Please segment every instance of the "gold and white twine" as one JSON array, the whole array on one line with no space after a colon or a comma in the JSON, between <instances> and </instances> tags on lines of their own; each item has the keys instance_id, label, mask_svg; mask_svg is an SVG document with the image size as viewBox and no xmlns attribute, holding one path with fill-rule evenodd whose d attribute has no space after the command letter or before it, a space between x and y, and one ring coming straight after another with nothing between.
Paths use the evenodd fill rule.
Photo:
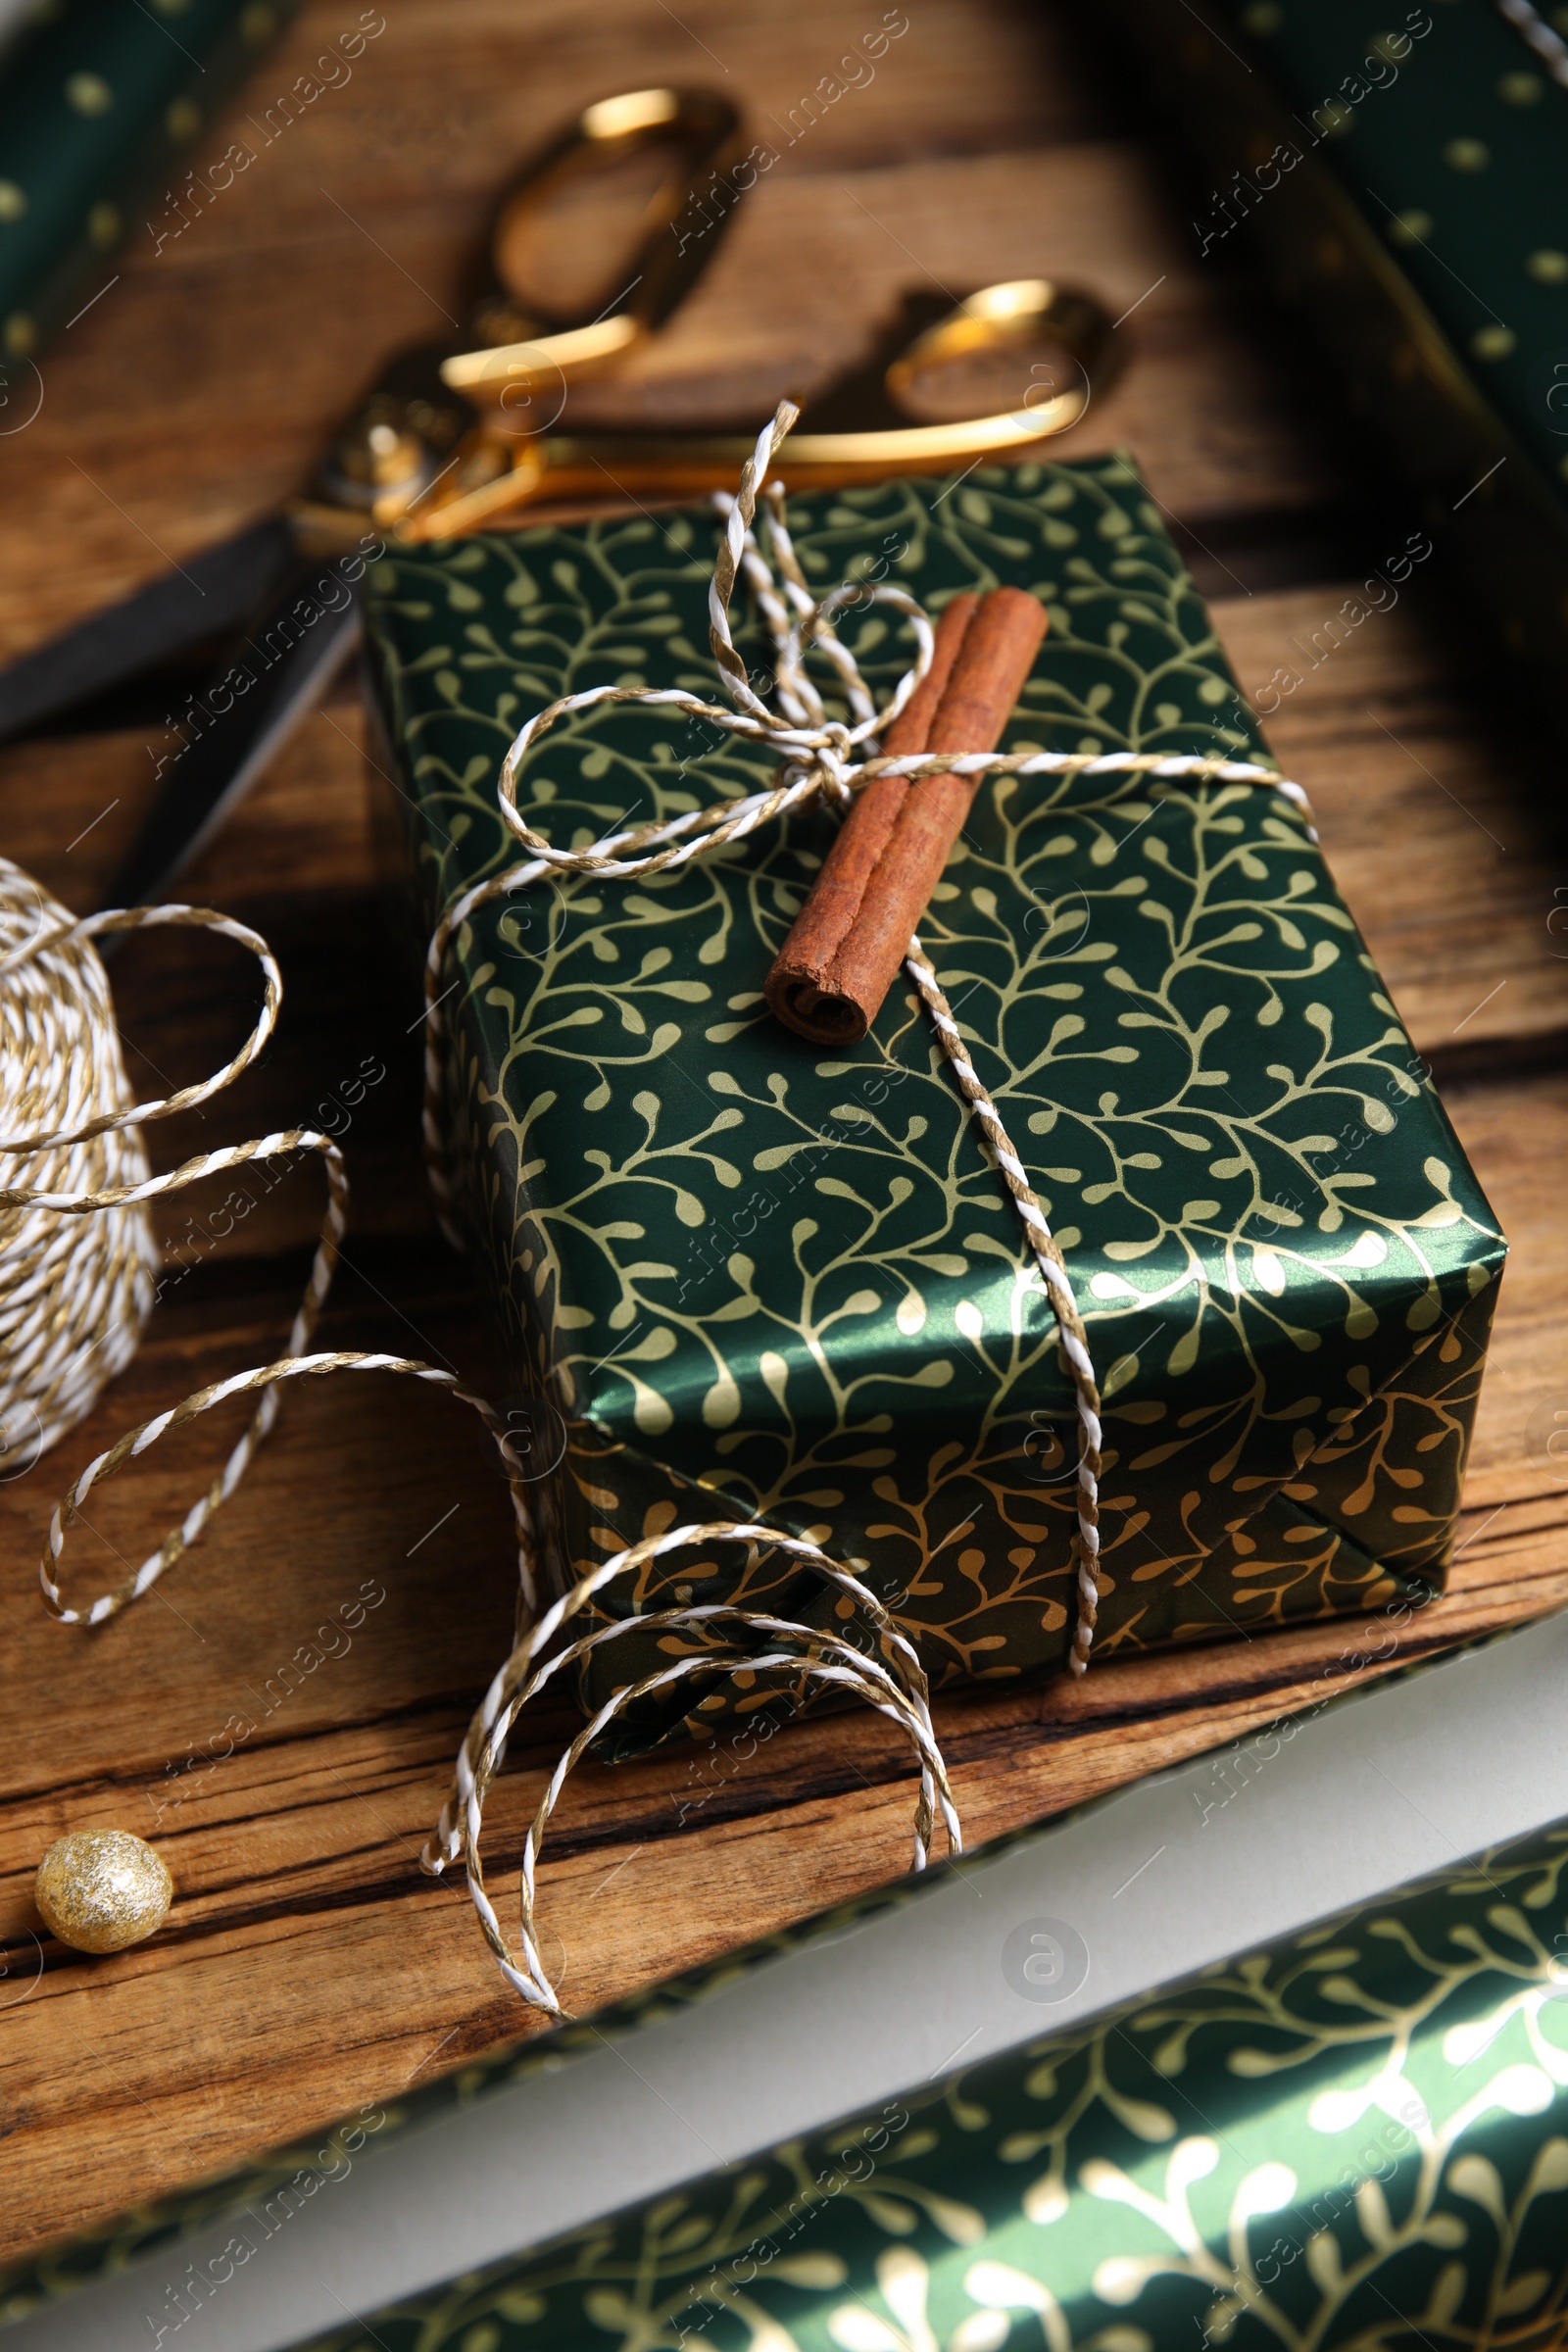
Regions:
<instances>
[{"instance_id":1,"label":"gold and white twine","mask_svg":"<svg viewBox=\"0 0 1568 2352\"><path fill-rule=\"evenodd\" d=\"M0 1462L26 1467L85 1416L108 1378L130 1360L154 1301L159 1258L144 1203L227 1169L299 1152L320 1152L326 1163L330 1196L321 1240L289 1343L296 1370L327 1291L343 1227L347 1186L340 1155L329 1138L302 1128L198 1155L161 1176L151 1175L140 1128L211 1100L255 1060L274 1029L281 999L281 978L266 942L247 927L214 910L177 906L113 910L78 920L9 860L0 860L0 1288L4 1300ZM157 1581L234 1490L276 1414L270 1380L253 1375L207 1390L122 1438L79 1474L52 1518L40 1577L46 1604L66 1622L100 1623ZM104 966L91 941L104 934L166 927L200 928L229 938L259 957L265 1000L251 1034L221 1072L163 1099L138 1105L129 1097ZM54 1572L87 1492L132 1454L246 1385L263 1388L261 1403L219 1477L138 1569L83 1611L66 1604Z\"/></svg>"},{"instance_id":2,"label":"gold and white twine","mask_svg":"<svg viewBox=\"0 0 1568 2352\"><path fill-rule=\"evenodd\" d=\"M74 916L15 864L0 858L0 1170L11 1179L0 1188L0 1472L24 1469L86 1415L110 1376L130 1361L154 1301L159 1255L145 1213L146 1202L244 1165L314 1153L324 1163L329 1196L317 1251L282 1359L203 1389L121 1438L79 1472L52 1515L39 1576L45 1603L63 1622L98 1625L149 1589L199 1536L217 1509L231 1495L276 1417L281 1382L344 1369L400 1371L446 1388L483 1416L503 1452L520 1511L524 1477L499 1417L449 1373L407 1358L362 1351L305 1352L329 1292L346 1220L349 1184L338 1145L318 1130L295 1128L197 1155L162 1175L151 1175L140 1128L210 1101L254 1061L275 1029L282 999L281 977L266 941L248 927L215 910L175 905ZM150 1103L130 1101L104 965L92 941L106 933L170 927L214 931L255 954L263 971L264 1001L252 1032L220 1073ZM119 1584L83 1608L68 1604L56 1576L67 1537L91 1490L159 1440L233 1397L248 1393L260 1401L222 1469L164 1542Z\"/></svg>"},{"instance_id":3,"label":"gold and white twine","mask_svg":"<svg viewBox=\"0 0 1568 2352\"><path fill-rule=\"evenodd\" d=\"M946 1771L930 1719L926 1679L913 1646L861 1580L809 1543L760 1523L714 1522L680 1526L622 1550L578 1582L523 1633L487 1691L458 1758L456 1785L422 1861L433 1876L461 1854L482 1929L505 1974L526 2000L554 2014L564 2015L539 1956L535 1932L535 1861L544 1831L567 1774L602 1731L633 1702L700 1674L760 1674L776 1668L852 1693L904 1729L920 1759L912 1867L925 1869L935 1813L940 1808L951 1850L961 1851L961 1834ZM702 1647L653 1674L614 1690L558 1761L526 1836L520 1872L521 1952L512 1951L485 1889L479 1852L483 1800L503 1759L508 1737L520 1711L556 1674L628 1632L662 1634L696 1631L724 1619L786 1643L774 1649ZM718 1603L688 1605L612 1621L537 1661L558 1631L611 1582L673 1551L715 1543L745 1543L778 1552L810 1569L850 1598L868 1617L886 1662L867 1656L845 1640L761 1612Z\"/></svg>"},{"instance_id":4,"label":"gold and white twine","mask_svg":"<svg viewBox=\"0 0 1568 2352\"><path fill-rule=\"evenodd\" d=\"M1530 0L1494 0L1497 11L1534 52L1555 81L1564 88L1568 88L1568 44L1541 16Z\"/></svg>"},{"instance_id":5,"label":"gold and white twine","mask_svg":"<svg viewBox=\"0 0 1568 2352\"><path fill-rule=\"evenodd\" d=\"M395 1372L443 1388L481 1416L498 1446L512 1491L521 1587L517 1640L471 1720L424 1866L436 1876L461 1857L482 1931L508 1979L531 2005L565 2017L537 1948L536 1855L566 1776L599 1734L636 1701L698 1677L781 1673L858 1697L905 1732L918 1759L913 1863L923 1870L939 1815L952 1851L961 1850L960 1831L916 1649L865 1580L808 1541L760 1522L683 1524L620 1550L539 1612L537 1538L523 1466L495 1408L445 1371L411 1358L365 1351L306 1352L332 1280L347 1210L347 1174L332 1139L304 1127L199 1155L160 1178L149 1175L138 1127L211 1098L253 1061L275 1026L282 985L265 941L212 910L168 906L74 919L0 859L0 1164L11 1154L18 1180L0 1191L1 1472L21 1438L40 1451L83 1416L106 1380L128 1360L152 1303L158 1255L142 1211L146 1200L244 1163L310 1152L323 1158L329 1199L311 1276L283 1357L204 1389L124 1436L79 1473L54 1514L40 1573L45 1601L66 1622L98 1624L149 1588L196 1538L236 1485L275 1416L282 1382L343 1370ZM734 497L715 500L726 521L710 593L710 640L730 709L679 689L599 687L562 698L527 721L504 758L499 808L525 858L458 896L438 925L427 954L424 1138L430 1178L445 1229L458 1241L444 1125L446 961L453 942L479 907L564 873L625 881L678 868L818 800L841 814L879 774L1119 774L1267 787L1309 813L1303 791L1258 763L1182 754L860 756L906 703L931 665L933 626L906 590L851 582L815 599L790 542L782 489L767 473L797 412L785 403L760 437ZM622 701L679 711L781 756L772 788L565 851L530 827L517 808L520 770L534 743L565 716ZM151 1104L130 1103L95 933L170 924L211 928L248 948L262 961L266 1001L251 1037L218 1076ZM1084 1673L1098 1614L1100 1397L1087 1335L1065 1260L917 936L904 967L1016 1210L1053 1312L1077 1406L1076 1613L1067 1665ZM136 1571L86 1608L67 1606L57 1578L64 1542L91 1489L163 1437L246 1393L260 1402L220 1476ZM520 1873L520 1943L511 1945L485 1887L479 1849L484 1802L521 1709L557 1676L631 1631L702 1638L666 1667L614 1689L558 1761L525 1838ZM730 1544L784 1556L836 1589L861 1616L870 1650L836 1633L715 1601L612 1619L544 1654L549 1644L610 1585L677 1550ZM915 661L880 712L833 623L840 611L871 601L903 613L915 636ZM774 645L774 710L755 690L730 634L730 604L744 578ZM850 719L830 717L805 662L813 650L834 669ZM752 530L760 497L766 510L776 577ZM69 1223L89 1216L86 1245L73 1244ZM727 1625L753 1640L711 1641Z\"/></svg>"},{"instance_id":6,"label":"gold and white twine","mask_svg":"<svg viewBox=\"0 0 1568 2352\"><path fill-rule=\"evenodd\" d=\"M90 1193L135 1186L148 1176L148 1164L140 1134L118 1123L130 1101L103 966L67 929L71 916L19 867L0 859L0 1138L77 1129L107 1116L114 1123L87 1139L28 1150L33 1182L57 1193ZM110 1209L82 1234L24 1197L0 1204L0 1476L19 1476L89 1411L102 1388L130 1361L153 1304L159 1257L144 1212L129 1203Z\"/></svg>"}]
</instances>

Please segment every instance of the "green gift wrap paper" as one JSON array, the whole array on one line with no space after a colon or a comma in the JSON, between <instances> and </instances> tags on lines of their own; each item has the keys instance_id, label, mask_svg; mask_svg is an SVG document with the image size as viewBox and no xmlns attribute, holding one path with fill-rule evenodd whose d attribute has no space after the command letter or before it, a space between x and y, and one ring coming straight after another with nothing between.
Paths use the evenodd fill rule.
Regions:
<instances>
[{"instance_id":1,"label":"green gift wrap paper","mask_svg":"<svg viewBox=\"0 0 1568 2352\"><path fill-rule=\"evenodd\" d=\"M1111 0L1094 16L1118 78L1139 83L1191 170L1188 210L1195 252L1211 269L1246 249L1300 330L1297 359L1369 463L1412 488L1471 624L1479 614L1535 679L1544 712L1562 730L1561 668L1568 642L1568 11L1506 0L1433 0L1374 18L1348 0L1227 0L1201 17L1159 0Z\"/></svg>"},{"instance_id":2,"label":"green gift wrap paper","mask_svg":"<svg viewBox=\"0 0 1568 2352\"><path fill-rule=\"evenodd\" d=\"M501 1332L537 1460L548 1572L557 1586L676 1521L762 1519L859 1565L914 1641L934 1684L1008 1678L1060 1663L1073 1628L1074 1396L1024 1235L910 992L900 984L860 1048L824 1055L771 1020L761 983L832 835L816 810L649 881L568 878L488 906L457 936L441 985L461 1213L489 1265ZM1066 1255L1105 1399L1100 1652L1252 1630L1430 1592L1444 1578L1503 1242L1298 807L1268 788L1080 775L987 781L920 933ZM393 553L373 574L372 666L428 929L459 890L518 860L495 804L500 758L523 718L560 695L613 681L713 694L705 611L718 521L702 508ZM957 590L1014 582L1046 600L1052 623L1004 748L1265 755L1194 590L1131 465L1115 457L802 498L792 522L808 578L894 577L935 611ZM771 782L768 754L675 713L620 704L571 717L537 747L518 791L527 819L569 847ZM612 1612L719 1598L835 1627L838 1596L774 1554L734 1546L671 1555L601 1596ZM747 1688L696 1677L616 1726L614 1753L800 1692L782 1669ZM880 701L911 659L907 625L868 604L842 630ZM667 1664L670 1637L612 1644L617 1682ZM768 668L766 641L741 638L755 674Z\"/></svg>"},{"instance_id":3,"label":"green gift wrap paper","mask_svg":"<svg viewBox=\"0 0 1568 2352\"><path fill-rule=\"evenodd\" d=\"M1039 2039L594 2224L552 2246L432 2289L319 2338L314 2352L1194 2352L1214 2343L1243 2352L1546 2352L1568 2327L1568 1825L1560 1824L1054 2036Z\"/></svg>"},{"instance_id":4,"label":"green gift wrap paper","mask_svg":"<svg viewBox=\"0 0 1568 2352\"><path fill-rule=\"evenodd\" d=\"M321 94L314 75L302 75L223 149L214 130L214 118L246 77L299 0L74 0L37 7L35 24L6 52L0 72L0 353L23 362L114 282L108 257L132 231L141 249L156 254L192 224L301 111L307 92ZM4 426L15 430L24 393L7 380ZM324 74L346 78L348 70L336 54L319 62ZM349 48L372 36L351 26ZM385 22L373 9L361 24Z\"/></svg>"}]
</instances>

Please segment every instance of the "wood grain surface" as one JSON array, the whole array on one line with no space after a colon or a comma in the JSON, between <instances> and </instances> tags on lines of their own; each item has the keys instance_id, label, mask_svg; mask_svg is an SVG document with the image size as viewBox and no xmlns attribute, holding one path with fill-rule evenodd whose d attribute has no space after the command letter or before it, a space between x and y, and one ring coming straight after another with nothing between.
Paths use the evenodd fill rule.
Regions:
<instances>
[{"instance_id":1,"label":"wood grain surface","mask_svg":"<svg viewBox=\"0 0 1568 2352\"><path fill-rule=\"evenodd\" d=\"M1410 530L1245 282L1196 261L1182 204L1104 74L1073 53L1065 11L1015 0L915 0L874 76L789 142L789 112L880 14L840 0L383 0L386 33L177 243L133 236L106 296L45 356L42 415L0 448L13 558L0 573L0 654L14 653L288 495L382 356L451 313L492 188L565 114L611 89L662 79L717 82L782 146L686 311L613 392L607 414L752 417L853 359L905 289L1059 271L1124 312L1132 365L1062 451L1130 446L1174 523L1250 692L1292 663L1304 675L1268 725L1277 755L1313 794L1329 855L1513 1244L1449 1594L1409 1628L1405 1655L1568 1601L1568 1480L1544 1446L1558 1400L1567 1414L1568 859L1548 827L1559 772L1434 562L1399 601L1312 666L1313 631ZM484 1950L465 1894L416 1869L464 1722L507 1643L514 1578L506 1493L459 1410L395 1381L347 1377L296 1394L243 1489L159 1593L92 1637L45 1617L34 1567L52 1501L76 1467L132 1421L280 1348L320 1213L319 1172L303 1168L215 1239L211 1202L181 1196L163 1217L173 1280L137 1359L81 1430L1 1492L0 2128L22 2151L0 2216L0 2252L14 2252L373 2098L530 2024ZM155 1133L158 1162L309 1117L362 1069L382 1067L347 1129L355 1219L323 1344L411 1349L486 1382L489 1354L474 1283L437 1237L416 1151L416 1006L380 896L357 699L347 685L314 717L188 880L188 893L263 928L281 956L288 995L274 1049L225 1099ZM547 1959L580 2008L881 1881L905 1867L912 1785L906 1755L881 1721L850 1716L784 1732L745 1763L721 1748L577 1774L557 1816L541 1880ZM1095 1668L1084 1683L944 1700L936 1719L971 1841L1226 1740L1357 1676L1358 1628L1348 1622ZM91 908L151 794L150 722L0 753L0 847L74 907ZM127 949L114 979L133 1078L145 1092L206 1073L232 1051L257 1002L252 967L223 945L168 939ZM169 1927L143 1950L88 1961L39 1938L30 1875L54 1835L100 1823L155 1835L179 1889ZM68 1566L74 1591L99 1591L189 1503L239 1429L237 1406L158 1450L101 1494ZM501 1886L567 1719L534 1722L488 1808L492 1886ZM340 0L313 0L238 104L261 111L349 20ZM284 1662L330 1625L310 1675L283 1677ZM217 1761L234 1716L254 1726Z\"/></svg>"}]
</instances>

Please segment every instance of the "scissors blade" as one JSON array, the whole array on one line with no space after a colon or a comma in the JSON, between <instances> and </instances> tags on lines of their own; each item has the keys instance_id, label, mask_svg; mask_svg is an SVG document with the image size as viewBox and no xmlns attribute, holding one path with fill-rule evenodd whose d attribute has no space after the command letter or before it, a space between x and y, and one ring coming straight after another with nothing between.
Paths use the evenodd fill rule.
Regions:
<instances>
[{"instance_id":1,"label":"scissors blade","mask_svg":"<svg viewBox=\"0 0 1568 2352\"><path fill-rule=\"evenodd\" d=\"M361 605L335 568L297 570L254 624L237 659L220 672L197 702L203 727L169 763L160 794L131 849L108 886L105 905L119 906L156 903L185 864L205 846L321 696L360 640ZM347 602L332 607L313 591L330 581L347 593Z\"/></svg>"},{"instance_id":2,"label":"scissors blade","mask_svg":"<svg viewBox=\"0 0 1568 2352\"><path fill-rule=\"evenodd\" d=\"M238 629L298 559L284 520L270 518L193 557L124 599L107 607L0 670L0 742L23 736L188 649Z\"/></svg>"}]
</instances>

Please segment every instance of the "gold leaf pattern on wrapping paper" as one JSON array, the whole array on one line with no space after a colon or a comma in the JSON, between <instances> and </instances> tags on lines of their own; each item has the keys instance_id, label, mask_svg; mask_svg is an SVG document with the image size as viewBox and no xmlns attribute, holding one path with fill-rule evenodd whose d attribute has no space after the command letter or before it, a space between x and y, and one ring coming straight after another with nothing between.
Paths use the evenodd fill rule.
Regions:
<instances>
[{"instance_id":1,"label":"gold leaf pattern on wrapping paper","mask_svg":"<svg viewBox=\"0 0 1568 2352\"><path fill-rule=\"evenodd\" d=\"M1281 2352L1365 2352L1368 2345L1458 2343L1486 2352L1550 2352L1568 2306L1568 1826L1556 1826L1077 2028L1023 2045L827 2130L799 2137L525 2254L371 2315L385 2352L467 2352L494 2328L494 2352L982 2352L1042 2342L1053 2352L1148 2352L1208 2341ZM345 2325L313 2352L359 2352L364 2332ZM1238 2103L1237 2080L1267 2082Z\"/></svg>"},{"instance_id":2,"label":"gold leaf pattern on wrapping paper","mask_svg":"<svg viewBox=\"0 0 1568 2352\"><path fill-rule=\"evenodd\" d=\"M1071 1471L1055 1461L1072 1403L1039 1279L909 994L897 988L865 1046L822 1061L773 1027L760 984L830 837L826 818L805 818L642 883L559 880L480 913L456 945L452 1113L518 1379L555 1382L579 1472L620 1498L588 1529L568 1479L547 1500L558 1578L633 1539L657 1499L806 1531L824 1483L844 1492L834 1541L868 1563L938 1681L1014 1673L1060 1657L1070 1593ZM1146 1643L1345 1608L1442 1578L1501 1242L1297 808L1265 790L1083 776L997 780L984 788L922 931L979 1069L1030 1166L1070 1260L1108 1397L1102 1644ZM1012 579L1046 596L1054 623L1008 742L1181 751L1259 750L1202 610L1130 466L1120 459L982 474L967 505L911 482L797 502L791 516L807 574L823 585L877 550L936 609L957 588ZM635 645L641 674L707 686L670 645L701 639L714 523L702 514L466 544L463 570L493 617L480 629L445 601L451 552L389 559L376 611L383 692L416 817L426 914L512 856L494 805L494 767L526 708L618 675ZM521 795L555 839L585 844L628 818L666 817L769 780L752 746L623 706L570 718L538 748ZM809 1615L813 1596L763 1555L716 1563L713 1592ZM885 694L908 654L876 613L844 623L870 682ZM874 1443L893 1454L875 1481L858 1464ZM1152 1449L1138 1415L1167 1416Z\"/></svg>"}]
</instances>

